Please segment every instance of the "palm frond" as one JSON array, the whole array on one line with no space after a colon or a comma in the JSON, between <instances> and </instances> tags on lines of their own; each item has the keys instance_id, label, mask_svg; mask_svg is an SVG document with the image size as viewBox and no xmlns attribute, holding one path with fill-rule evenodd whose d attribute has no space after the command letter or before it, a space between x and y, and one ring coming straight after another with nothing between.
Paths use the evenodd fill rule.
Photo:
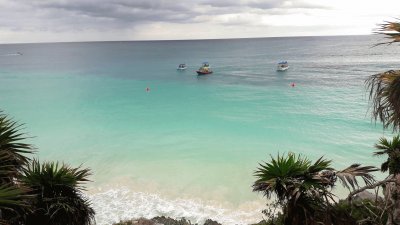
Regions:
<instances>
[{"instance_id":1,"label":"palm frond","mask_svg":"<svg viewBox=\"0 0 400 225\"><path fill-rule=\"evenodd\" d=\"M279 155L275 158L271 156L270 162L260 163L258 169L254 172L254 176L258 178L253 185L253 191L263 192L265 196L269 196L275 193L280 200L287 198L289 194L288 189L289 185L292 189L293 188L297 178L304 176L305 172L306 174L311 163L311 161L304 157L290 153L286 155Z\"/></svg>"},{"instance_id":2,"label":"palm frond","mask_svg":"<svg viewBox=\"0 0 400 225\"><path fill-rule=\"evenodd\" d=\"M76 188L80 190L84 190L83 183L91 181L87 178L91 175L90 169L78 167L77 168L73 168L66 164L57 162L48 162L40 163L38 160L34 159L30 164L23 169L23 174L22 181L32 186L39 186L43 185L56 186L66 186Z\"/></svg>"},{"instance_id":3,"label":"palm frond","mask_svg":"<svg viewBox=\"0 0 400 225\"><path fill-rule=\"evenodd\" d=\"M400 42L400 24L399 22L385 21L383 22L385 23L380 24L379 27L376 32L373 33L378 34L383 34L388 39L390 39L390 41L376 44L377 45L387 44L391 44L396 42Z\"/></svg>"},{"instance_id":4,"label":"palm frond","mask_svg":"<svg viewBox=\"0 0 400 225\"><path fill-rule=\"evenodd\" d=\"M19 176L21 170L23 166L27 164L29 161L28 155L34 153L34 147L31 145L24 142L29 138L22 131L23 125L19 124L11 119L0 110L0 180L1 184L13 182L14 179Z\"/></svg>"},{"instance_id":5,"label":"palm frond","mask_svg":"<svg viewBox=\"0 0 400 225\"><path fill-rule=\"evenodd\" d=\"M307 158L301 155L297 155L289 152L287 155L279 155L275 158L271 156L270 161L259 164L259 167L254 174L257 178L253 185L253 191L261 192L269 198L273 194L277 196L279 201L288 200L292 200L296 201L300 198L305 197L302 195L308 195L311 190L324 190L327 186L331 186L335 183L323 176L319 176L320 173L330 171L333 169L329 167L331 162L330 160L326 160L322 157L317 160L313 163Z\"/></svg>"},{"instance_id":6,"label":"palm frond","mask_svg":"<svg viewBox=\"0 0 400 225\"><path fill-rule=\"evenodd\" d=\"M372 118L376 121L382 122L385 129L392 126L394 132L400 128L400 70L391 70L386 72L373 75L368 78L365 82L367 90L369 90L369 99L371 107Z\"/></svg>"},{"instance_id":7,"label":"palm frond","mask_svg":"<svg viewBox=\"0 0 400 225\"><path fill-rule=\"evenodd\" d=\"M381 165L381 172L385 172L389 170L390 174L396 174L400 173L400 135L396 135L390 140L384 137L380 138L377 144L376 143L374 148L378 150L374 152L374 155L379 156L385 155L387 156L387 160Z\"/></svg>"},{"instance_id":8,"label":"palm frond","mask_svg":"<svg viewBox=\"0 0 400 225\"><path fill-rule=\"evenodd\" d=\"M22 186L17 186L10 184L4 184L0 186L0 203L1 219L5 221L7 225L10 224L22 224L25 220L25 215L31 211L31 207L30 200L36 196L29 194L29 189Z\"/></svg>"},{"instance_id":9,"label":"palm frond","mask_svg":"<svg viewBox=\"0 0 400 225\"><path fill-rule=\"evenodd\" d=\"M33 224L51 224L55 225L72 224L90 225L94 220L94 210L91 208L90 203L84 196L82 192L84 188L83 184L89 181L88 177L91 175L90 170L80 167L74 168L66 164L57 162L46 162L42 163L35 159L30 164L23 169L23 175L21 179L22 183L31 188L34 194L38 194L34 205L37 210L28 216Z\"/></svg>"},{"instance_id":10,"label":"palm frond","mask_svg":"<svg viewBox=\"0 0 400 225\"><path fill-rule=\"evenodd\" d=\"M308 172L311 173L318 173L325 170L331 170L330 166L332 161L330 160L323 159L323 157L320 157L314 164L309 167Z\"/></svg>"},{"instance_id":11,"label":"palm frond","mask_svg":"<svg viewBox=\"0 0 400 225\"><path fill-rule=\"evenodd\" d=\"M384 155L389 155L394 151L400 151L400 136L398 135L393 137L392 141L387 139L388 138L382 137L380 138L377 144L375 144L374 148L379 150L372 153L377 156Z\"/></svg>"},{"instance_id":12,"label":"palm frond","mask_svg":"<svg viewBox=\"0 0 400 225\"><path fill-rule=\"evenodd\" d=\"M371 173L379 170L375 167L371 166L360 166L360 164L354 164L343 170L336 173L336 175L340 180L343 186L349 189L351 188L354 189L359 186L357 179L358 177L362 179L366 185L370 185L371 183L375 181L373 176Z\"/></svg>"},{"instance_id":13,"label":"palm frond","mask_svg":"<svg viewBox=\"0 0 400 225\"><path fill-rule=\"evenodd\" d=\"M18 207L27 207L30 205L26 203L28 202L22 201L32 197L32 195L28 195L28 189L26 189L10 185L5 184L0 186L0 209L3 207L17 206Z\"/></svg>"}]
</instances>

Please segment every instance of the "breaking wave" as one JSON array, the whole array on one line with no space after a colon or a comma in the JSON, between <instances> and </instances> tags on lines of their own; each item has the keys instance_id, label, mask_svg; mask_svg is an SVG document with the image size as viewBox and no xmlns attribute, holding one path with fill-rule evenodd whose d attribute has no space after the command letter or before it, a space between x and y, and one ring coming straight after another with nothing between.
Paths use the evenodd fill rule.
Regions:
<instances>
[{"instance_id":1,"label":"breaking wave","mask_svg":"<svg viewBox=\"0 0 400 225\"><path fill-rule=\"evenodd\" d=\"M193 223L197 223L202 224L207 219L215 220L223 224L234 224L241 225L258 222L262 219L261 213L262 205L258 202L247 203L243 206L235 209L224 207L220 204L216 203L210 203L194 199L169 199L156 194L152 194L141 192L136 192L132 191L127 188L118 188L92 194L88 196L91 201L96 212L96 224L101 225L107 225L124 220L139 218L152 218L158 216L167 216L173 218L184 218L189 220Z\"/></svg>"}]
</instances>

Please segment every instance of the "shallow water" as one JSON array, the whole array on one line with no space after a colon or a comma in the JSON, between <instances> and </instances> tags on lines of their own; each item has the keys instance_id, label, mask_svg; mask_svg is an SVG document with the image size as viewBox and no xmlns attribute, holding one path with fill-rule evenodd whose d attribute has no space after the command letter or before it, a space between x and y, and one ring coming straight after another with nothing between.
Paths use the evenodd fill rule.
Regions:
<instances>
[{"instance_id":1,"label":"shallow water","mask_svg":"<svg viewBox=\"0 0 400 225\"><path fill-rule=\"evenodd\" d=\"M97 212L97 224L106 224L131 217L164 215L178 217L190 217L194 222L209 217L231 225L260 220L265 201L262 196L251 192L252 174L258 163L279 152L298 152L315 159L323 155L334 160L334 166L341 168L355 162L378 166L382 160L372 157L372 146L383 133L382 128L371 122L368 112L368 103L363 83L367 76L386 70L397 68L400 54L391 47L370 47L381 40L376 36L349 36L345 37L314 37L185 41L68 43L0 45L0 108L27 126L26 132L36 137L30 141L39 149L38 156L41 160L63 160L73 165L81 165L92 168L94 174L88 193ZM204 60L210 62L215 74L198 77L194 72ZM285 72L275 72L278 60L287 60L292 68ZM186 63L188 67L187 71L176 71L176 65Z\"/></svg>"}]
</instances>

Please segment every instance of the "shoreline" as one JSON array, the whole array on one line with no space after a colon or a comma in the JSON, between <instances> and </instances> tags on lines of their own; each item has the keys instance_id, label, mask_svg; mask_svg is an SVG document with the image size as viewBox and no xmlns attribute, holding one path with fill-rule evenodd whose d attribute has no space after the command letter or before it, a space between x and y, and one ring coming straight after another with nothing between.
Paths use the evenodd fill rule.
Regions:
<instances>
[{"instance_id":1,"label":"shoreline","mask_svg":"<svg viewBox=\"0 0 400 225\"><path fill-rule=\"evenodd\" d=\"M113 225L161 225L159 224L168 225L197 225L197 222L196 224L192 224L190 220L186 220L185 218L179 218L174 219L169 217L159 216L161 217L155 217L150 219L144 218L132 219L124 221L122 221L112 224ZM203 223L201 224L206 225L223 225L218 222L210 219L208 219Z\"/></svg>"},{"instance_id":2,"label":"shoreline","mask_svg":"<svg viewBox=\"0 0 400 225\"><path fill-rule=\"evenodd\" d=\"M121 221L129 220L133 218L153 218L159 216L167 216L173 218L185 218L195 223L201 224L208 219L216 220L222 224L232 224L245 225L257 222L262 219L262 215L261 211L265 208L265 201L251 202L239 205L238 207L230 206L221 202L213 201L205 201L198 198L187 198L177 197L177 198L165 196L159 194L134 191L126 187L121 187L105 190L101 190L94 192L89 192L87 196L90 200L96 212L96 220L98 225L109 225Z\"/></svg>"}]
</instances>

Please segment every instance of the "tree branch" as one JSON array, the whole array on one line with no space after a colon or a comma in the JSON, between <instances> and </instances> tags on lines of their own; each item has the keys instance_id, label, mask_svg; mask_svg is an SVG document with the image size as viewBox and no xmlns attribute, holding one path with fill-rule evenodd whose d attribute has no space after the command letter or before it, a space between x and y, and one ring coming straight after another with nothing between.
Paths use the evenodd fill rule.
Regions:
<instances>
[{"instance_id":1,"label":"tree branch","mask_svg":"<svg viewBox=\"0 0 400 225\"><path fill-rule=\"evenodd\" d=\"M347 198L348 201L351 201L352 197L357 194L362 192L368 189L373 189L384 184L391 182L396 182L396 178L395 180L393 177L389 177L381 181L368 185L367 185L363 187L358 189L351 192L350 193Z\"/></svg>"}]
</instances>

